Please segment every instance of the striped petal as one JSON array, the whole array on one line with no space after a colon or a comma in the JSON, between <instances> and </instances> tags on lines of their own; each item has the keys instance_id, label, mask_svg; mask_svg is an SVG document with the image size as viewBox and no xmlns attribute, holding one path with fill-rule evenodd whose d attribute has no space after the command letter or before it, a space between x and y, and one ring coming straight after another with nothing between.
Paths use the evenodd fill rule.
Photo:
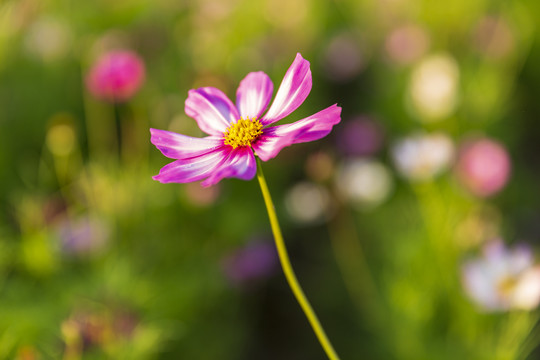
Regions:
<instances>
[{"instance_id":1,"label":"striped petal","mask_svg":"<svg viewBox=\"0 0 540 360\"><path fill-rule=\"evenodd\" d=\"M185 103L185 113L196 120L200 129L210 135L222 135L232 121L237 121L240 117L238 111L229 98L220 90L212 87L205 87L194 90L190 90L188 97Z\"/></svg>"},{"instance_id":2,"label":"striped petal","mask_svg":"<svg viewBox=\"0 0 540 360\"><path fill-rule=\"evenodd\" d=\"M152 145L153 144L167 157L175 159L187 159L203 155L213 151L223 145L223 137L211 136L203 138L196 138L168 131L155 129L150 128Z\"/></svg>"},{"instance_id":3,"label":"striped petal","mask_svg":"<svg viewBox=\"0 0 540 360\"><path fill-rule=\"evenodd\" d=\"M274 157L285 147L297 143L307 142L320 139L329 133L334 125L340 122L341 108L335 104L307 118L295 122L291 124L281 125L265 128L262 134L252 146L258 156L265 162Z\"/></svg>"},{"instance_id":4,"label":"striped petal","mask_svg":"<svg viewBox=\"0 0 540 360\"><path fill-rule=\"evenodd\" d=\"M210 186L217 183L224 178L234 177L235 178L239 178L243 180L250 180L256 175L256 162L252 150L248 147L239 147L231 152L226 160L220 164L216 170L204 181L200 184L204 186Z\"/></svg>"},{"instance_id":5,"label":"striped petal","mask_svg":"<svg viewBox=\"0 0 540 360\"><path fill-rule=\"evenodd\" d=\"M236 101L238 109L242 118L259 118L266 109L271 99L273 92L273 84L269 77L263 72L252 72L245 77L240 83L237 93L237 99Z\"/></svg>"},{"instance_id":6,"label":"striped petal","mask_svg":"<svg viewBox=\"0 0 540 360\"><path fill-rule=\"evenodd\" d=\"M274 100L270 108L260 121L264 126L275 122L287 116L302 104L311 90L312 84L312 77L310 67L310 63L306 60L298 53L295 59L285 75L277 92Z\"/></svg>"},{"instance_id":7,"label":"striped petal","mask_svg":"<svg viewBox=\"0 0 540 360\"><path fill-rule=\"evenodd\" d=\"M158 180L162 183L185 183L202 180L212 175L229 156L231 148L227 146L223 146L223 147L206 154L194 158L177 160L165 166L160 170L159 174L153 177L154 180Z\"/></svg>"}]
</instances>

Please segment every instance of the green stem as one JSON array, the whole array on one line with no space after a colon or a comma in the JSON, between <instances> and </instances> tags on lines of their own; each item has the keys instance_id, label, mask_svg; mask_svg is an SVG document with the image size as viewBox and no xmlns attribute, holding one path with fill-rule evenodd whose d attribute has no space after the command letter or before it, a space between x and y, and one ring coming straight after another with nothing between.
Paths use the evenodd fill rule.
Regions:
<instances>
[{"instance_id":1,"label":"green stem","mask_svg":"<svg viewBox=\"0 0 540 360\"><path fill-rule=\"evenodd\" d=\"M282 235L275 210L267 184L263 174L260 160L257 157L257 176L267 210L278 253L282 268L289 285L293 293L309 321L320 343L330 360L340 360L335 351L310 304L305 295L298 281L291 265Z\"/></svg>"}]
</instances>

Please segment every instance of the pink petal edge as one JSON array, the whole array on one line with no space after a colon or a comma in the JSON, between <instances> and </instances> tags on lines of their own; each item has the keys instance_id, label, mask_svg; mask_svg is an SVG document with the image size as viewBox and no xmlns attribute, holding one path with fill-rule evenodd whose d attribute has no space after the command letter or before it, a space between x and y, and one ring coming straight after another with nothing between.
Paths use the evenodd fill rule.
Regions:
<instances>
[{"instance_id":1,"label":"pink petal edge","mask_svg":"<svg viewBox=\"0 0 540 360\"><path fill-rule=\"evenodd\" d=\"M215 170L206 180L201 183L202 186L207 187L216 184L224 178L231 178L229 177L239 178L243 180L250 180L256 175L256 162L252 150L248 147L242 147L231 151L228 158L217 166Z\"/></svg>"},{"instance_id":2,"label":"pink petal edge","mask_svg":"<svg viewBox=\"0 0 540 360\"><path fill-rule=\"evenodd\" d=\"M159 174L152 178L163 183L184 183L202 180L212 175L213 171L219 168L228 158L232 148L228 146L224 146L211 152L194 158L178 160L168 164L161 168Z\"/></svg>"},{"instance_id":3,"label":"pink petal edge","mask_svg":"<svg viewBox=\"0 0 540 360\"><path fill-rule=\"evenodd\" d=\"M273 91L273 84L270 78L263 72L251 72L241 81L237 91L237 98L236 103L240 114L242 118L259 118L266 109L272 97Z\"/></svg>"},{"instance_id":4,"label":"pink petal edge","mask_svg":"<svg viewBox=\"0 0 540 360\"><path fill-rule=\"evenodd\" d=\"M185 111L187 115L195 119L200 129L210 135L222 135L226 130L230 123L239 119L239 112L231 101L221 90L211 87L204 87L194 90L188 91L188 97L185 102Z\"/></svg>"},{"instance_id":5,"label":"pink petal edge","mask_svg":"<svg viewBox=\"0 0 540 360\"><path fill-rule=\"evenodd\" d=\"M164 130L150 128L151 138L151 143L153 144L167 157L175 159L187 159L204 155L217 149L224 144L222 137L210 136L203 138L197 138L184 135Z\"/></svg>"},{"instance_id":6,"label":"pink petal edge","mask_svg":"<svg viewBox=\"0 0 540 360\"><path fill-rule=\"evenodd\" d=\"M286 73L282 81L271 106L267 113L261 118L261 123L266 126L275 122L287 116L299 107L304 101L310 93L312 85L312 78L309 61L304 59L299 52Z\"/></svg>"},{"instance_id":7,"label":"pink petal edge","mask_svg":"<svg viewBox=\"0 0 540 360\"><path fill-rule=\"evenodd\" d=\"M262 134L252 146L260 160L267 161L273 158L285 147L293 144L318 140L328 135L334 125L338 124L341 119L341 108L335 104L311 116L293 123L265 128Z\"/></svg>"}]
</instances>

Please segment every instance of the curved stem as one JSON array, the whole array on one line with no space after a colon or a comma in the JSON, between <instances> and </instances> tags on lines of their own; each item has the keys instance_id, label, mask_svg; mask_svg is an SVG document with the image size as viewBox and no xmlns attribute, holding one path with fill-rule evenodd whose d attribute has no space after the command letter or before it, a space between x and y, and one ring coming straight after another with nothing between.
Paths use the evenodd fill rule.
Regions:
<instances>
[{"instance_id":1,"label":"curved stem","mask_svg":"<svg viewBox=\"0 0 540 360\"><path fill-rule=\"evenodd\" d=\"M257 157L257 176L268 214L279 257L285 276L293 293L309 321L320 343L330 360L340 360L335 351L310 304L305 295L297 279L290 262L289 258L281 232L274 206L263 174L260 160Z\"/></svg>"}]
</instances>

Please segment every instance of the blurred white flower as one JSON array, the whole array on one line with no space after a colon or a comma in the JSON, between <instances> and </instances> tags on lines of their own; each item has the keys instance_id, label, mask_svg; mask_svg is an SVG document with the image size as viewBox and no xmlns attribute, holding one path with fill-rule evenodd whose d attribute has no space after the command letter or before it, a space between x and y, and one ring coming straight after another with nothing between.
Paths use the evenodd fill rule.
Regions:
<instances>
[{"instance_id":1,"label":"blurred white flower","mask_svg":"<svg viewBox=\"0 0 540 360\"><path fill-rule=\"evenodd\" d=\"M402 139L398 141L392 146L391 153L397 170L405 177L413 181L427 181L446 170L453 160L455 151L454 145L450 137L443 133L422 134L420 133Z\"/></svg>"},{"instance_id":2,"label":"blurred white flower","mask_svg":"<svg viewBox=\"0 0 540 360\"><path fill-rule=\"evenodd\" d=\"M423 60L413 71L410 83L410 98L415 111L419 115L421 120L425 122L432 122L440 120L452 114L456 106L458 93L459 68L454 59L446 55L433 55Z\"/></svg>"},{"instance_id":3,"label":"blurred white flower","mask_svg":"<svg viewBox=\"0 0 540 360\"><path fill-rule=\"evenodd\" d=\"M265 279L274 274L279 267L279 260L275 245L271 242L252 241L241 248L236 249L224 257L222 261L222 267L227 278L236 286L248 286Z\"/></svg>"},{"instance_id":4,"label":"blurred white flower","mask_svg":"<svg viewBox=\"0 0 540 360\"><path fill-rule=\"evenodd\" d=\"M30 26L24 40L25 47L29 54L36 56L45 61L53 61L65 56L70 48L72 39L68 26L58 19L51 17L44 17L39 19Z\"/></svg>"},{"instance_id":5,"label":"blurred white flower","mask_svg":"<svg viewBox=\"0 0 540 360\"><path fill-rule=\"evenodd\" d=\"M386 200L390 194L393 188L393 181L389 170L381 163L375 160L363 159L351 159L344 162L338 170L336 180L337 190L343 198L353 203L362 207L371 208L380 204Z\"/></svg>"},{"instance_id":6,"label":"blurred white flower","mask_svg":"<svg viewBox=\"0 0 540 360\"><path fill-rule=\"evenodd\" d=\"M540 266L534 266L532 253L528 247L523 246L508 250L501 241L497 240L484 246L482 257L467 261L462 267L463 283L467 295L485 311L504 311L512 309L530 310L538 306L540 299Z\"/></svg>"},{"instance_id":7,"label":"blurred white flower","mask_svg":"<svg viewBox=\"0 0 540 360\"><path fill-rule=\"evenodd\" d=\"M300 182L292 187L285 195L285 202L286 208L291 216L298 222L305 223L315 222L324 219L330 211L330 197L328 191L322 186L309 182Z\"/></svg>"}]
</instances>

